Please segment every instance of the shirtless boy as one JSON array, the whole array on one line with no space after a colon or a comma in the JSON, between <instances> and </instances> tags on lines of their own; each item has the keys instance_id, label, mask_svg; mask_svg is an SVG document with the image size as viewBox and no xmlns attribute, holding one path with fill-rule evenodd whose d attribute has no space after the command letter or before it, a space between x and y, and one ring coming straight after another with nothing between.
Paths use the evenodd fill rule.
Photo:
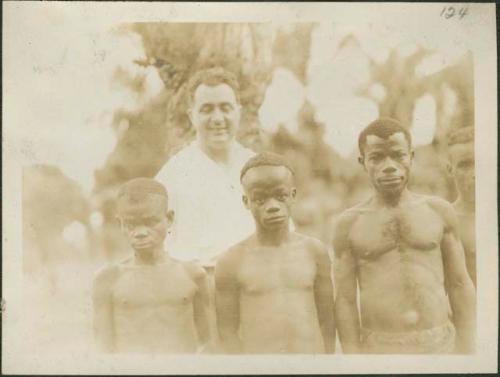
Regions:
<instances>
[{"instance_id":1,"label":"shirtless boy","mask_svg":"<svg viewBox=\"0 0 500 377\"><path fill-rule=\"evenodd\" d=\"M475 233L475 173L474 164L475 160L474 153L474 127L465 127L457 130L449 134L448 139L449 170L455 181L458 192L458 197L453 205L458 216L461 240L464 247L467 268L474 284L476 284L476 256Z\"/></svg>"},{"instance_id":2,"label":"shirtless boy","mask_svg":"<svg viewBox=\"0 0 500 377\"><path fill-rule=\"evenodd\" d=\"M94 325L97 342L100 349L106 352L173 353L195 353L207 340L207 320L206 311L208 300L205 274L202 268L186 262L179 262L169 258L162 246L167 230L173 219L173 212L168 210L168 202L167 193L163 185L151 179L137 177L122 186L118 195L118 217L123 232L134 251L134 255L120 264L106 268L95 278L93 290L94 314Z\"/></svg>"},{"instance_id":3,"label":"shirtless boy","mask_svg":"<svg viewBox=\"0 0 500 377\"><path fill-rule=\"evenodd\" d=\"M345 353L433 353L472 352L475 326L475 290L466 269L463 249L460 242L457 218L453 208L448 202L437 197L418 195L409 191L407 185L413 155L410 133L395 120L382 118L373 122L359 136L360 162L369 176L374 189L374 195L364 202L344 212L338 222L334 240L336 294L336 321L342 347ZM359 313L357 303L357 292L358 284L360 297ZM451 304L452 318L448 318ZM448 291L444 291L446 278Z\"/></svg>"},{"instance_id":4,"label":"shirtless boy","mask_svg":"<svg viewBox=\"0 0 500 377\"><path fill-rule=\"evenodd\" d=\"M290 231L289 227L290 209L297 193L293 185L293 172L281 155L264 153L251 158L241 170L241 179L244 190L243 201L254 217L256 230L254 234L231 248L218 261L215 272L217 321L222 345L228 353L334 353L335 335L333 305L333 289L330 273L331 263L325 246L318 240Z\"/></svg>"}]
</instances>

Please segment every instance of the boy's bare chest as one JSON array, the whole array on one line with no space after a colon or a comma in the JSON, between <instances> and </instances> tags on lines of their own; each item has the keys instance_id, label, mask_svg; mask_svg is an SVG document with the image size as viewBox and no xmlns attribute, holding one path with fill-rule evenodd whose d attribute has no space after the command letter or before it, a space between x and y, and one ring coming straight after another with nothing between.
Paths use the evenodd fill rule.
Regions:
<instances>
[{"instance_id":1,"label":"boy's bare chest","mask_svg":"<svg viewBox=\"0 0 500 377\"><path fill-rule=\"evenodd\" d=\"M438 214L426 205L422 205L391 211L386 210L368 212L360 215L353 225L349 234L349 240L354 253L359 257L375 257L395 249L402 250L427 250L436 249L440 244L443 234L444 227L441 219Z\"/></svg>"},{"instance_id":2,"label":"boy's bare chest","mask_svg":"<svg viewBox=\"0 0 500 377\"><path fill-rule=\"evenodd\" d=\"M174 269L150 268L140 269L133 268L129 269L123 269L113 288L113 300L116 305L132 308L133 307L153 306L166 304L173 305L182 305L190 303L196 291L196 285L182 269Z\"/></svg>"},{"instance_id":3,"label":"boy's bare chest","mask_svg":"<svg viewBox=\"0 0 500 377\"><path fill-rule=\"evenodd\" d=\"M244 292L251 294L270 292L281 289L309 289L313 287L316 276L316 263L312 253L301 248L290 247L289 249L271 250L255 250L245 256L241 265L238 275L240 284Z\"/></svg>"}]
</instances>

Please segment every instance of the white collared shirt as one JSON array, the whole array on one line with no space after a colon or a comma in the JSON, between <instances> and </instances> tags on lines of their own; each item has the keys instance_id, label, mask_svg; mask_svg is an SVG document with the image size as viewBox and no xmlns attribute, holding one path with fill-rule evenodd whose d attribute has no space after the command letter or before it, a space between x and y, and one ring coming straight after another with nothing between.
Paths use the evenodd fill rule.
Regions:
<instances>
[{"instance_id":1,"label":"white collared shirt","mask_svg":"<svg viewBox=\"0 0 500 377\"><path fill-rule=\"evenodd\" d=\"M229 161L225 166L218 164L207 156L201 149L198 141L194 141L171 158L156 176L157 180L166 186L169 197L169 208L175 211L174 223L166 240L166 248L172 257L179 260L197 260L204 266L215 266L216 258L230 247L253 233L255 228L253 218L242 202L243 192L240 181L240 171L247 160L253 156L254 152L242 146L237 142L233 142L231 147Z\"/></svg>"}]
</instances>

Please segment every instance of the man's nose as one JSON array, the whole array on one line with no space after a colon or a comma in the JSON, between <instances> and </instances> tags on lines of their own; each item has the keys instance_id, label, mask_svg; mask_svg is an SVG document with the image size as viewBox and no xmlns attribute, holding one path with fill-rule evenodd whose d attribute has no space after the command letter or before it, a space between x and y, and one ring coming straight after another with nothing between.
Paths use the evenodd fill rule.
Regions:
<instances>
[{"instance_id":1,"label":"man's nose","mask_svg":"<svg viewBox=\"0 0 500 377\"><path fill-rule=\"evenodd\" d=\"M280 208L277 201L273 199L269 201L266 207L266 212L271 213L279 212Z\"/></svg>"},{"instance_id":2,"label":"man's nose","mask_svg":"<svg viewBox=\"0 0 500 377\"><path fill-rule=\"evenodd\" d=\"M398 170L396 168L396 167L393 161L389 158L387 158L384 163L382 171L384 172L382 173L393 173Z\"/></svg>"},{"instance_id":3,"label":"man's nose","mask_svg":"<svg viewBox=\"0 0 500 377\"><path fill-rule=\"evenodd\" d=\"M211 121L218 124L223 122L224 120L224 116L222 112L219 108L216 107L213 112L212 114Z\"/></svg>"}]
</instances>

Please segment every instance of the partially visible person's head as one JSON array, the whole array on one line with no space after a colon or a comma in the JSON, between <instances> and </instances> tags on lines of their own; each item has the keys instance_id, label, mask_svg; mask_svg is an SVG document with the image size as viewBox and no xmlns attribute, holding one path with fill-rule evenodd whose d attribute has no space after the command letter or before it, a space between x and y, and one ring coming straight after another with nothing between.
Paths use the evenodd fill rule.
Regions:
<instances>
[{"instance_id":1,"label":"partially visible person's head","mask_svg":"<svg viewBox=\"0 0 500 377\"><path fill-rule=\"evenodd\" d=\"M129 181L122 185L118 193L117 212L117 216L120 222L122 230L132 247L138 251L146 251L155 249L162 246L167 230L173 219L173 212L168 210L168 197L167 192L164 186L153 179L147 178L137 178Z\"/></svg>"},{"instance_id":2,"label":"partially visible person's head","mask_svg":"<svg viewBox=\"0 0 500 377\"><path fill-rule=\"evenodd\" d=\"M474 128L470 126L467 127L456 129L449 133L447 137L448 153L449 161L448 168L454 179L458 190L463 199L470 202L475 201L475 165L474 132Z\"/></svg>"},{"instance_id":3,"label":"partially visible person's head","mask_svg":"<svg viewBox=\"0 0 500 377\"><path fill-rule=\"evenodd\" d=\"M257 225L264 229L273 229L288 226L291 210L296 194L296 189L293 182L293 170L284 157L280 155L268 152L264 152L259 154L248 160L242 169L240 177L244 190L243 200L245 205L252 213Z\"/></svg>"},{"instance_id":4,"label":"partially visible person's head","mask_svg":"<svg viewBox=\"0 0 500 377\"><path fill-rule=\"evenodd\" d=\"M359 161L367 172L374 187L380 194L391 196L400 194L406 186L408 182L413 154L411 142L411 136L408 130L404 127L396 120L388 118L381 118L369 124L360 134L358 141L360 154Z\"/></svg>"},{"instance_id":5,"label":"partially visible person's head","mask_svg":"<svg viewBox=\"0 0 500 377\"><path fill-rule=\"evenodd\" d=\"M216 67L197 71L187 83L187 88L189 96L189 102L188 115L192 123L195 128L202 146L211 150L218 150L228 148L235 135L240 122L241 112L241 108L239 100L239 84L234 74L220 67Z\"/></svg>"}]
</instances>

